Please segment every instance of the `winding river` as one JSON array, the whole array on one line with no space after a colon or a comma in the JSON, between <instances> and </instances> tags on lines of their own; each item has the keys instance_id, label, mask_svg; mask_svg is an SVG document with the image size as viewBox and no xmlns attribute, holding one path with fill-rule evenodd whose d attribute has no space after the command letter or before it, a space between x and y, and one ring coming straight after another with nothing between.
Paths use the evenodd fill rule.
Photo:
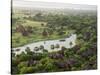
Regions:
<instances>
[{"instance_id":1,"label":"winding river","mask_svg":"<svg viewBox=\"0 0 100 75\"><path fill-rule=\"evenodd\" d=\"M35 52L34 48L36 47L40 47L41 45L45 47L43 48L49 51L47 52L57 51L61 50L62 47L69 48L71 48L75 46L76 44L75 40L76 42L76 36L77 38L76 34L71 34L70 36L63 39L55 40L42 41L29 44L25 45L21 47L13 48L12 49L15 54L19 54L24 51L25 53L25 49L28 47L32 50L30 51L34 51ZM51 45L56 45L59 44L59 48L57 48L51 49ZM42 50L38 50L40 51L35 51L38 52L42 52ZM71 44L70 45L70 43L71 43ZM18 50L18 51L17 52L17 50Z\"/></svg>"}]
</instances>

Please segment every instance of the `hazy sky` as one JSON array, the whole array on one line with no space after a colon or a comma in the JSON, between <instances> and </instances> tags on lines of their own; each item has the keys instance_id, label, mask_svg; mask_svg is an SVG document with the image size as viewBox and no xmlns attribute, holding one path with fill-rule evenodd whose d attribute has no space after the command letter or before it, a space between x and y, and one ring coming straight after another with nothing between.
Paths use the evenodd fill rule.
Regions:
<instances>
[{"instance_id":1,"label":"hazy sky","mask_svg":"<svg viewBox=\"0 0 100 75\"><path fill-rule=\"evenodd\" d=\"M13 6L16 7L29 7L33 8L31 7L44 8L66 8L77 9L81 9L85 10L83 9L88 10L95 10L98 8L94 5L78 5L80 4L76 5L78 4L73 4L61 3L47 2L31 1L25 0L13 0Z\"/></svg>"}]
</instances>

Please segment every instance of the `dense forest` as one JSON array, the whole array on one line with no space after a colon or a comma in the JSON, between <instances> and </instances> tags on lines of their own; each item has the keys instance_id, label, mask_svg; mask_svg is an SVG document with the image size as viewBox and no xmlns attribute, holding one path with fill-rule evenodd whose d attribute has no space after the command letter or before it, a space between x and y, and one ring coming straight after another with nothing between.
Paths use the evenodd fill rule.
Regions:
<instances>
[{"instance_id":1,"label":"dense forest","mask_svg":"<svg viewBox=\"0 0 100 75\"><path fill-rule=\"evenodd\" d=\"M97 14L92 12L78 13L74 15L72 13L68 15L69 14L61 14L50 13L46 13L46 14L42 12L36 12L33 14L28 11L24 11L24 9L21 13L21 11L16 12L12 12L12 48L18 47L21 46L25 45L29 43L48 40L52 40L62 38L68 37L69 35L73 33L77 35L76 45L72 48L68 48L62 47L60 51L48 52L43 46L39 47L42 48L43 52L44 53L39 53L32 51L28 46L25 50L25 53L24 51L20 54L15 54L13 48L12 51L11 50L12 55L11 60L12 58L12 65L11 63L12 69L12 74L20 74L35 73L54 72L69 71L86 70L90 70L97 69ZM55 48L59 48L60 45L59 44L55 46L53 44L51 47L52 51ZM38 50L37 48L36 52ZM70 45L72 44L71 42ZM86 11L85 9L84 11Z\"/></svg>"}]
</instances>

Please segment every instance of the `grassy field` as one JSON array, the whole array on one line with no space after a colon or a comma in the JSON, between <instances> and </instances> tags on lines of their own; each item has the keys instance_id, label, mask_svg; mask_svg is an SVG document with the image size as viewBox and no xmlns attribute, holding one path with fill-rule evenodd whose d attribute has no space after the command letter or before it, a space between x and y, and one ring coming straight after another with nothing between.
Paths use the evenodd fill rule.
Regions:
<instances>
[{"instance_id":1,"label":"grassy field","mask_svg":"<svg viewBox=\"0 0 100 75\"><path fill-rule=\"evenodd\" d=\"M26 21L22 23L23 26L26 27L24 26L29 26L37 28L36 32L35 30L36 33L33 33L28 36L22 36L21 33L15 32L14 34L13 32L12 39L12 47L17 47L22 46L29 43L41 41L47 40L51 40L58 39L64 37L66 37L68 30L67 30L65 35L61 36L57 35L57 33L56 32L52 33L54 34L47 37L42 36L42 32L46 25L46 22L35 21L27 20L23 20ZM12 25L12 30L16 28L17 24L13 26ZM41 24L44 24L44 26L41 26ZM69 32L70 32L70 31L69 30Z\"/></svg>"},{"instance_id":2,"label":"grassy field","mask_svg":"<svg viewBox=\"0 0 100 75\"><path fill-rule=\"evenodd\" d=\"M27 26L36 27L40 27L38 28L42 27L41 24L47 25L46 24L46 22L42 22L36 21L26 20L23 24L23 26Z\"/></svg>"},{"instance_id":3,"label":"grassy field","mask_svg":"<svg viewBox=\"0 0 100 75\"><path fill-rule=\"evenodd\" d=\"M58 36L55 32L53 35L46 37L44 37L40 34L34 34L36 35L32 34L31 35L27 37L23 36L19 33L15 33L12 37L12 47L17 47L22 46L29 43L35 42L48 40L52 40L61 38L66 37L67 34L62 36Z\"/></svg>"}]
</instances>

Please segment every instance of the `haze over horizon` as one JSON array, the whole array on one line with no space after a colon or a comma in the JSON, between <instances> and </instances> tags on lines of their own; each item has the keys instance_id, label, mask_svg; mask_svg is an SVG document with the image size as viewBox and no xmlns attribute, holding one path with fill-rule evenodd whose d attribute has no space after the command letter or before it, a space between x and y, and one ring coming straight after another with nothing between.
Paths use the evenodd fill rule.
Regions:
<instances>
[{"instance_id":1,"label":"haze over horizon","mask_svg":"<svg viewBox=\"0 0 100 75\"><path fill-rule=\"evenodd\" d=\"M85 10L97 10L97 6L95 5L85 5L81 4L83 5L77 4L72 4L66 3L62 3L48 2L35 1L21 0L13 0L12 6L15 7L22 7L35 8L51 8L62 9L60 8L67 9L72 9Z\"/></svg>"}]
</instances>

